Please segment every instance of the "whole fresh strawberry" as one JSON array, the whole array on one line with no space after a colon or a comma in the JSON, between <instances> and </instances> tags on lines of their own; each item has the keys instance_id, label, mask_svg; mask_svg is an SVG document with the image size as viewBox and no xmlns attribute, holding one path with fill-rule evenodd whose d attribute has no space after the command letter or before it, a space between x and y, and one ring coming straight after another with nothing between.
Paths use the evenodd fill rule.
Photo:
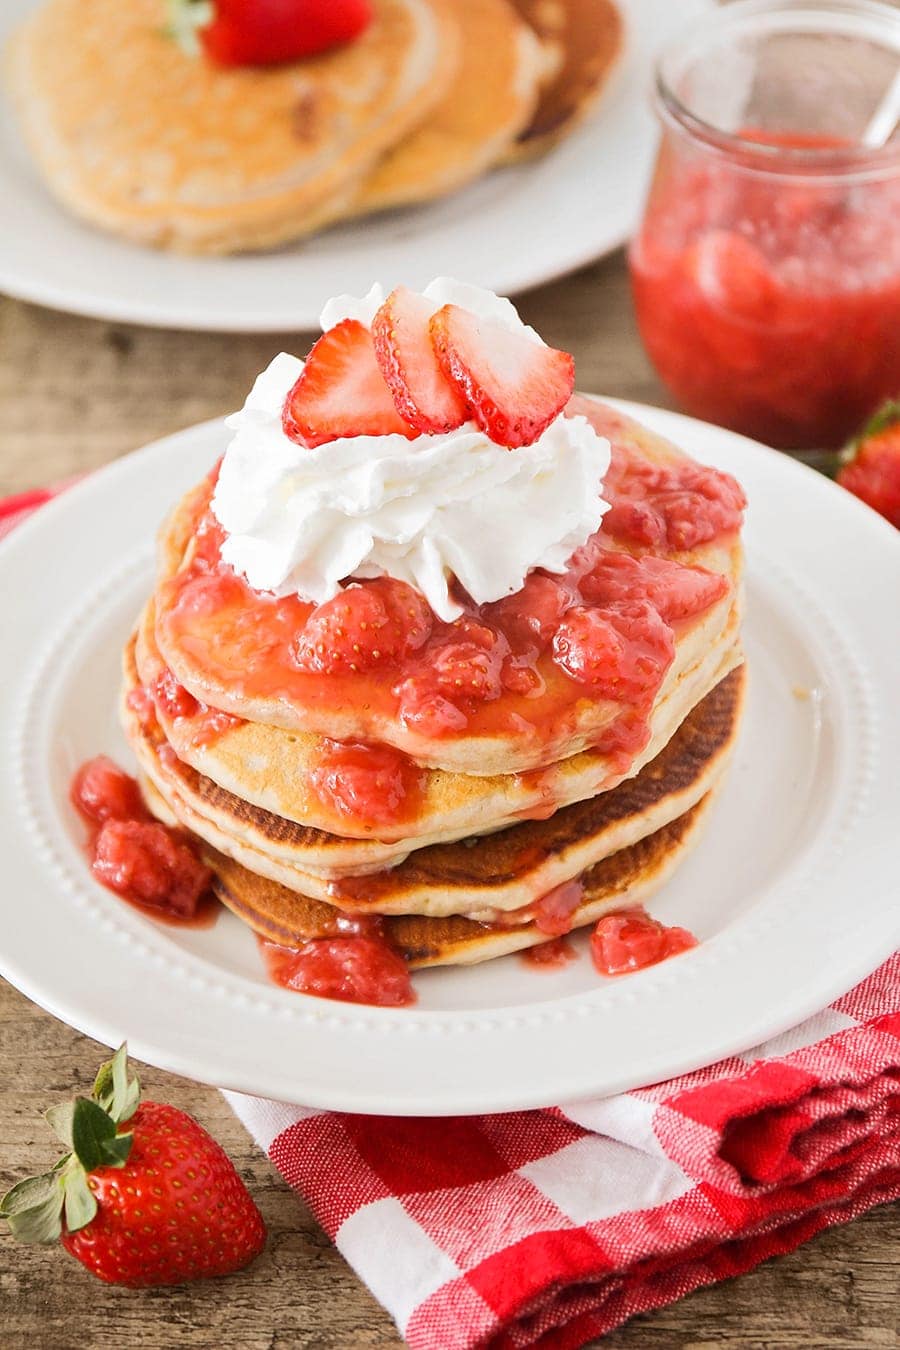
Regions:
<instances>
[{"instance_id":1,"label":"whole fresh strawberry","mask_svg":"<svg viewBox=\"0 0 900 1350\"><path fill-rule=\"evenodd\" d=\"M135 1287L172 1284L234 1272L247 1264L262 1250L267 1232L257 1207L224 1151L192 1117L171 1106L141 1101L138 1079L129 1073L125 1045L100 1069L91 1095L51 1108L45 1116L69 1151L47 1174L21 1181L0 1202L0 1212L19 1241L49 1244L61 1239L66 1249L100 1280Z\"/></svg>"},{"instance_id":2,"label":"whole fresh strawberry","mask_svg":"<svg viewBox=\"0 0 900 1350\"><path fill-rule=\"evenodd\" d=\"M293 61L350 41L360 35L372 21L372 0L169 0L170 32L187 51L194 53L200 47L211 60L222 66L267 65Z\"/></svg>"},{"instance_id":3,"label":"whole fresh strawberry","mask_svg":"<svg viewBox=\"0 0 900 1350\"><path fill-rule=\"evenodd\" d=\"M842 464L836 476L839 483L883 516L896 527L900 529L900 401L888 401L873 417L861 433L842 454Z\"/></svg>"}]
</instances>

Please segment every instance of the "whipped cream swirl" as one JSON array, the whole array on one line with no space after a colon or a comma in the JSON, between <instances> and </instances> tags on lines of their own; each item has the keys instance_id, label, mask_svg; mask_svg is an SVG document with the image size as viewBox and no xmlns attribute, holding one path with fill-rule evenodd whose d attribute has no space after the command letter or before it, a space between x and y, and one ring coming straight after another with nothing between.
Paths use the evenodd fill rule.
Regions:
<instances>
[{"instance_id":1,"label":"whipped cream swirl","mask_svg":"<svg viewBox=\"0 0 900 1350\"><path fill-rule=\"evenodd\" d=\"M227 420L235 435L226 450L211 508L226 532L221 555L253 588L321 603L337 595L346 579L389 575L419 589L439 617L450 622L463 611L448 589L454 575L478 605L515 593L533 568L562 572L572 554L598 528L606 508L599 489L609 463L609 442L597 435L584 417L557 417L534 444L509 450L494 443L471 421L448 433L407 439L399 435L343 437L309 450L286 437L280 421L285 398L303 368L303 362L282 352L258 378L242 410ZM502 322L540 343L539 335L521 323L512 304L488 292L440 278L423 292L436 309L449 302ZM365 298L339 297L327 303L322 316L323 330L350 316L369 325L385 294L375 286Z\"/></svg>"}]
</instances>

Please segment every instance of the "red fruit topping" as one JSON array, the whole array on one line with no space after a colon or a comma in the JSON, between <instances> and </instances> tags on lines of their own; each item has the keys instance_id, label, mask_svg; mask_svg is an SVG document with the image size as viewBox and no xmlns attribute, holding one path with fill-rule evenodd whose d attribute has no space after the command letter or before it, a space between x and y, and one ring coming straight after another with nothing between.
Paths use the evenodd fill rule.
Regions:
<instances>
[{"instance_id":1,"label":"red fruit topping","mask_svg":"<svg viewBox=\"0 0 900 1350\"><path fill-rule=\"evenodd\" d=\"M737 232L719 229L709 231L693 243L684 253L683 266L691 282L714 308L726 312L743 321L764 322L777 302L780 288L764 255L749 239Z\"/></svg>"},{"instance_id":2,"label":"red fruit topping","mask_svg":"<svg viewBox=\"0 0 900 1350\"><path fill-rule=\"evenodd\" d=\"M547 969L555 969L560 968L576 958L577 953L565 937L562 936L527 949L521 953L524 960L530 965L536 966Z\"/></svg>"},{"instance_id":3,"label":"red fruit topping","mask_svg":"<svg viewBox=\"0 0 900 1350\"><path fill-rule=\"evenodd\" d=\"M327 332L313 345L303 370L286 398L281 419L285 434L294 441L311 448L341 437L388 435L394 433L413 439L417 433L398 413L377 361L370 330L356 320L346 319Z\"/></svg>"},{"instance_id":4,"label":"red fruit topping","mask_svg":"<svg viewBox=\"0 0 900 1350\"><path fill-rule=\"evenodd\" d=\"M454 700L469 698L481 701L489 701L498 698L503 688L501 674L503 659L497 646L487 650L476 642L463 640L436 647L428 653L425 680L430 679L435 688Z\"/></svg>"},{"instance_id":5,"label":"red fruit topping","mask_svg":"<svg viewBox=\"0 0 900 1350\"><path fill-rule=\"evenodd\" d=\"M591 937L591 954L594 965L601 974L608 976L619 975L647 967L696 946L698 941L691 933L681 927L668 927L651 918L640 907L635 909L607 914L599 920Z\"/></svg>"},{"instance_id":6,"label":"red fruit topping","mask_svg":"<svg viewBox=\"0 0 900 1350\"><path fill-rule=\"evenodd\" d=\"M190 844L167 827L154 821L109 819L103 824L96 841L92 870L97 879L114 891L142 905L183 918L193 917L201 898L210 886L211 874L196 856Z\"/></svg>"},{"instance_id":7,"label":"red fruit topping","mask_svg":"<svg viewBox=\"0 0 900 1350\"><path fill-rule=\"evenodd\" d=\"M181 717L190 718L197 714L200 708L198 700L178 682L170 669L165 668L155 680L152 687L152 695L157 706L165 715L174 720Z\"/></svg>"},{"instance_id":8,"label":"red fruit topping","mask_svg":"<svg viewBox=\"0 0 900 1350\"><path fill-rule=\"evenodd\" d=\"M110 820L146 819L147 813L137 781L118 767L108 756L100 755L83 764L74 777L71 789L72 802L85 818L92 822L101 823Z\"/></svg>"},{"instance_id":9,"label":"red fruit topping","mask_svg":"<svg viewBox=\"0 0 900 1350\"><path fill-rule=\"evenodd\" d=\"M487 607L486 612L509 634L525 644L542 649L549 644L564 613L572 602L572 593L563 587L560 582L541 572L530 573L519 591Z\"/></svg>"},{"instance_id":10,"label":"red fruit topping","mask_svg":"<svg viewBox=\"0 0 900 1350\"><path fill-rule=\"evenodd\" d=\"M374 824L392 822L402 818L409 813L419 781L419 770L404 754L385 745L372 745L328 741L319 762L310 772L310 782L319 799L342 816Z\"/></svg>"},{"instance_id":11,"label":"red fruit topping","mask_svg":"<svg viewBox=\"0 0 900 1350\"><path fill-rule=\"evenodd\" d=\"M838 483L866 503L896 527L900 529L900 402L889 402L874 417L847 453L853 456L837 473Z\"/></svg>"},{"instance_id":12,"label":"red fruit topping","mask_svg":"<svg viewBox=\"0 0 900 1350\"><path fill-rule=\"evenodd\" d=\"M467 714L448 699L434 690L430 682L419 676L411 676L399 684L395 690L399 705L399 716L404 724L426 736L438 738L452 735L461 731L467 726L468 720Z\"/></svg>"},{"instance_id":13,"label":"red fruit topping","mask_svg":"<svg viewBox=\"0 0 900 1350\"><path fill-rule=\"evenodd\" d=\"M580 590L585 599L594 603L605 605L642 596L652 603L666 621L670 623L693 616L707 609L729 592L730 584L727 578L700 567L688 566L667 559L646 555L640 558L604 549L588 574L580 580Z\"/></svg>"},{"instance_id":14,"label":"red fruit topping","mask_svg":"<svg viewBox=\"0 0 900 1350\"><path fill-rule=\"evenodd\" d=\"M584 898L584 885L579 880L571 880L556 887L542 896L534 906L534 923L541 932L556 936L565 934L571 931L574 913Z\"/></svg>"},{"instance_id":15,"label":"red fruit topping","mask_svg":"<svg viewBox=\"0 0 900 1350\"><path fill-rule=\"evenodd\" d=\"M268 942L260 943L270 974L275 982L286 988L328 999L383 1006L405 1006L416 1002L416 997L405 960L381 937L366 935L313 939L295 949Z\"/></svg>"},{"instance_id":16,"label":"red fruit topping","mask_svg":"<svg viewBox=\"0 0 900 1350\"><path fill-rule=\"evenodd\" d=\"M220 66L268 65L298 60L350 41L360 35L370 24L373 14L371 0L274 0L213 0L211 20L198 34L207 56ZM182 7L186 0L176 0Z\"/></svg>"},{"instance_id":17,"label":"red fruit topping","mask_svg":"<svg viewBox=\"0 0 900 1350\"><path fill-rule=\"evenodd\" d=\"M297 641L296 664L300 670L312 674L338 674L368 670L380 665L396 663L423 646L431 631L433 620L432 612L423 596L405 583L389 578L378 579L348 586L336 596L313 609Z\"/></svg>"},{"instance_id":18,"label":"red fruit topping","mask_svg":"<svg viewBox=\"0 0 900 1350\"><path fill-rule=\"evenodd\" d=\"M689 460L666 465L654 464L614 445L609 471L604 482L604 495L612 504L603 519L602 530L628 542L651 548L662 545L677 550L688 550L740 528L746 498L740 486L730 475Z\"/></svg>"},{"instance_id":19,"label":"red fruit topping","mask_svg":"<svg viewBox=\"0 0 900 1350\"><path fill-rule=\"evenodd\" d=\"M570 354L543 346L491 319L483 319L451 303L437 312L430 321L431 340L443 371L462 391L477 424L496 443L511 448L533 443L563 409L574 389L574 361Z\"/></svg>"},{"instance_id":20,"label":"red fruit topping","mask_svg":"<svg viewBox=\"0 0 900 1350\"><path fill-rule=\"evenodd\" d=\"M433 306L423 297L401 286L393 291L375 315L372 328L375 353L382 374L391 392L397 411L412 426L424 434L444 433L461 425L468 416L467 403L455 383L448 379L438 361L429 333L429 322Z\"/></svg>"},{"instance_id":21,"label":"red fruit topping","mask_svg":"<svg viewBox=\"0 0 900 1350\"><path fill-rule=\"evenodd\" d=\"M632 601L597 609L576 606L566 614L554 638L552 647L554 659L576 681L590 687L597 697L632 703L650 701L658 689L675 653L672 631L652 605L645 601Z\"/></svg>"},{"instance_id":22,"label":"red fruit topping","mask_svg":"<svg viewBox=\"0 0 900 1350\"><path fill-rule=\"evenodd\" d=\"M0 1201L0 1210L18 1241L45 1243L60 1239L66 1250L102 1281L133 1287L166 1285L230 1273L243 1267L262 1250L267 1232L255 1203L223 1150L194 1119L176 1107L140 1100L140 1088L127 1063L126 1047L122 1045L113 1059L101 1067L90 1096L48 1110L45 1116L70 1151L50 1173L19 1183Z\"/></svg>"}]
</instances>

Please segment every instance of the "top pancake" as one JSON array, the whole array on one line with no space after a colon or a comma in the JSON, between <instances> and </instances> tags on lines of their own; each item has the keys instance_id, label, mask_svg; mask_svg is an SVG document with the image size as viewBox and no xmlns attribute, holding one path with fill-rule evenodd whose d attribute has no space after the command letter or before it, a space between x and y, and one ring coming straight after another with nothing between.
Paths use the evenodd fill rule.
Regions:
<instances>
[{"instance_id":1,"label":"top pancake","mask_svg":"<svg viewBox=\"0 0 900 1350\"><path fill-rule=\"evenodd\" d=\"M610 77L622 53L624 36L622 18L612 0L512 0L520 15L535 31L554 61L553 73L544 83L534 116L518 138L508 158L516 159L543 152L571 130L593 108L608 85Z\"/></svg>"},{"instance_id":2,"label":"top pancake","mask_svg":"<svg viewBox=\"0 0 900 1350\"><path fill-rule=\"evenodd\" d=\"M386 153L345 210L347 215L428 200L457 189L497 161L531 120L538 102L539 86L545 67L542 50L531 28L518 17L509 0L456 0L456 13L461 29L461 54L455 78L439 104L405 139Z\"/></svg>"},{"instance_id":3,"label":"top pancake","mask_svg":"<svg viewBox=\"0 0 900 1350\"><path fill-rule=\"evenodd\" d=\"M572 699L569 677L554 667L543 672L560 687L567 684L565 721L552 721L554 704L541 695L535 698L503 696L519 719L514 729L483 730L478 726L479 708L473 716L469 729L449 737L436 737L398 719L395 710L385 707L383 674L354 675L353 696L319 705L247 693L204 661L204 648L215 661L217 648L207 639L185 641L173 631L165 585L156 594L155 639L161 658L180 682L199 699L242 718L252 727L278 728L294 736L303 732L348 741L378 741L397 747L421 765L472 776L510 775L567 760L595 744L603 731L628 709L620 702L592 697L586 686ZM657 707L710 652L724 647L739 596L741 553L739 538L732 536L688 551L667 551L665 556L724 575L731 583L729 594L702 613L675 625L675 658L657 695ZM570 405L597 422L598 428L650 463L666 465L686 458L673 445L604 406L585 400ZM189 536L198 498L190 493L163 534L161 581L165 581L182 541ZM220 738L213 750L222 759L251 734L245 726ZM198 769L243 795L241 788L225 781L206 764L197 764ZM194 763L174 728L170 737L178 754ZM192 554L189 541L182 566L190 565ZM266 802L281 815L293 813Z\"/></svg>"},{"instance_id":4,"label":"top pancake","mask_svg":"<svg viewBox=\"0 0 900 1350\"><path fill-rule=\"evenodd\" d=\"M222 69L200 56L188 56L166 32L166 0L49 0L15 34L7 57L10 85L28 142L55 193L80 216L142 242L208 252L269 245L303 234L332 209L335 196L348 195L378 157L431 111L452 79L458 57L458 25L446 0L377 0L375 21L357 41L312 59L275 67Z\"/></svg>"}]
</instances>

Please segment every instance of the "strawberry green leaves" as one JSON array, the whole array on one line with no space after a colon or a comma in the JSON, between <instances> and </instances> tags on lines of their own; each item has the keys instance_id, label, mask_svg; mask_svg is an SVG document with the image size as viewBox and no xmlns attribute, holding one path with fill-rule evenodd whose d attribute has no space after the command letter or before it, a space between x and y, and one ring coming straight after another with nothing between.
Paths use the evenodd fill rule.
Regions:
<instances>
[{"instance_id":1,"label":"strawberry green leaves","mask_svg":"<svg viewBox=\"0 0 900 1350\"><path fill-rule=\"evenodd\" d=\"M126 1044L122 1045L113 1058L101 1067L90 1098L80 1097L49 1109L44 1116L69 1152L46 1174L21 1181L0 1200L0 1216L8 1221L14 1238L27 1243L53 1243L61 1237L63 1216L67 1232L74 1232L90 1223L97 1213L97 1203L89 1184L88 1175L100 1167L124 1167L133 1142L131 1133L120 1132L118 1127L133 1115L140 1101L138 1078L128 1072Z\"/></svg>"}]
</instances>

